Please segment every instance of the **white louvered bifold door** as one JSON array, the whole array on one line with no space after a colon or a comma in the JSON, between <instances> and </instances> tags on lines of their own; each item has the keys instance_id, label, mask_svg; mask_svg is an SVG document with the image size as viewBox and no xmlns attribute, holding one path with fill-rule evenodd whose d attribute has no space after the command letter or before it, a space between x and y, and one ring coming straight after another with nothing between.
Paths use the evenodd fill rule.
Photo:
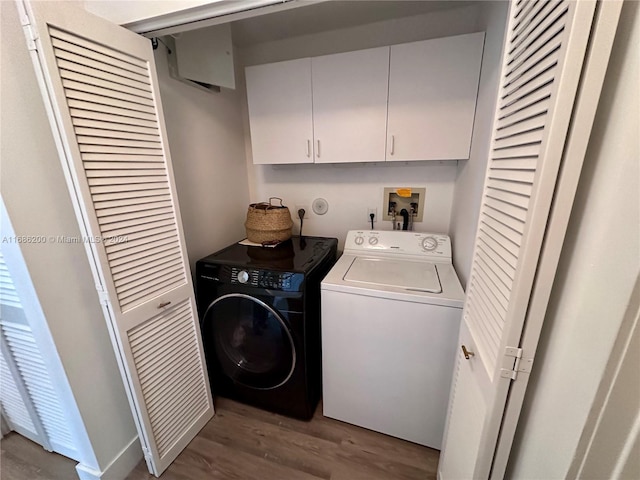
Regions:
<instances>
[{"instance_id":1,"label":"white louvered bifold door","mask_svg":"<svg viewBox=\"0 0 640 480\"><path fill-rule=\"evenodd\" d=\"M40 2L26 3L25 30L50 116L79 222L103 306L150 470L157 475L161 474L213 415L213 410L176 194L150 41L67 4Z\"/></svg>"},{"instance_id":2,"label":"white louvered bifold door","mask_svg":"<svg viewBox=\"0 0 640 480\"><path fill-rule=\"evenodd\" d=\"M516 0L511 3L494 125L466 300L460 334L460 345L474 353L466 359L460 347L451 395L443 451L439 467L439 477L444 480L489 477L505 404L510 385L517 375L513 370L530 371L532 357L517 360L521 335L543 242L563 240L544 238L561 162L572 162L562 157L595 10L595 2Z\"/></svg>"}]
</instances>

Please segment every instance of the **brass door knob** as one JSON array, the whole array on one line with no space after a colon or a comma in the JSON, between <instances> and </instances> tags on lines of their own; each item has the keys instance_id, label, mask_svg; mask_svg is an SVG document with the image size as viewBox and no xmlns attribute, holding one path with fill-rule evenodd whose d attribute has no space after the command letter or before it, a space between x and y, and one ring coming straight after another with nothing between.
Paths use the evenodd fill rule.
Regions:
<instances>
[{"instance_id":1,"label":"brass door knob","mask_svg":"<svg viewBox=\"0 0 640 480\"><path fill-rule=\"evenodd\" d=\"M475 354L474 352L467 350L467 349L465 345L463 345L461 346L463 354L465 358L465 359L469 360L471 356L474 356Z\"/></svg>"}]
</instances>

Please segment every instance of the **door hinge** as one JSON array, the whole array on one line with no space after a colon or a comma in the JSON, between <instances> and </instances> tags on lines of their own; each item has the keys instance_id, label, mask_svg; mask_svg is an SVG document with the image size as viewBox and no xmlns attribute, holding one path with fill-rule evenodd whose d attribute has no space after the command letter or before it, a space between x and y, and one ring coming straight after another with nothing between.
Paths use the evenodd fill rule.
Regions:
<instances>
[{"instance_id":1,"label":"door hinge","mask_svg":"<svg viewBox=\"0 0 640 480\"><path fill-rule=\"evenodd\" d=\"M109 298L107 292L103 289L101 285L96 285L96 289L99 296L99 300L101 305L105 306L109 306L110 302L109 303Z\"/></svg>"},{"instance_id":2,"label":"door hinge","mask_svg":"<svg viewBox=\"0 0 640 480\"><path fill-rule=\"evenodd\" d=\"M533 365L533 358L527 359L522 359L523 352L522 348L514 347L505 347L505 357L509 357L514 359L513 367L512 369L502 368L500 375L503 378L509 378L516 381L518 372L530 373Z\"/></svg>"},{"instance_id":3,"label":"door hinge","mask_svg":"<svg viewBox=\"0 0 640 480\"><path fill-rule=\"evenodd\" d=\"M151 453L148 448L143 445L142 448L144 458L148 468L149 472L154 472L153 468L152 459Z\"/></svg>"},{"instance_id":4,"label":"door hinge","mask_svg":"<svg viewBox=\"0 0 640 480\"><path fill-rule=\"evenodd\" d=\"M39 38L37 33L33 26L27 13L25 5L22 2L18 2L18 7L20 19L21 24L25 32L27 40L27 47L29 51L36 51L37 49L36 42Z\"/></svg>"}]
</instances>

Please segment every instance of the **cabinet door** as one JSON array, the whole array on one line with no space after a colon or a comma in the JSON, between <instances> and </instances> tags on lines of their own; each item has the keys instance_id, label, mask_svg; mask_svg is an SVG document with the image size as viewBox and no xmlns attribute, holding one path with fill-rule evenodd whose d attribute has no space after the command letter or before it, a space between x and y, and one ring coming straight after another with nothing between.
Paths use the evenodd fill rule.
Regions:
<instances>
[{"instance_id":1,"label":"cabinet door","mask_svg":"<svg viewBox=\"0 0 640 480\"><path fill-rule=\"evenodd\" d=\"M209 386L179 210L152 50L148 40L66 3L24 2L22 20L64 170L101 301L148 466L156 476L162 473L213 415L213 404Z\"/></svg>"},{"instance_id":2,"label":"cabinet door","mask_svg":"<svg viewBox=\"0 0 640 480\"><path fill-rule=\"evenodd\" d=\"M296 60L246 67L246 78L251 140L254 164L274 164L313 163L312 93L311 88L311 58L305 58Z\"/></svg>"},{"instance_id":3,"label":"cabinet door","mask_svg":"<svg viewBox=\"0 0 640 480\"><path fill-rule=\"evenodd\" d=\"M469 155L484 39L484 32L391 46L390 65L388 121L386 161L437 160L450 160L467 159Z\"/></svg>"},{"instance_id":4,"label":"cabinet door","mask_svg":"<svg viewBox=\"0 0 640 480\"><path fill-rule=\"evenodd\" d=\"M313 112L315 147L315 163L371 162L385 161L385 148L389 61L389 47L371 49L312 58Z\"/></svg>"}]
</instances>

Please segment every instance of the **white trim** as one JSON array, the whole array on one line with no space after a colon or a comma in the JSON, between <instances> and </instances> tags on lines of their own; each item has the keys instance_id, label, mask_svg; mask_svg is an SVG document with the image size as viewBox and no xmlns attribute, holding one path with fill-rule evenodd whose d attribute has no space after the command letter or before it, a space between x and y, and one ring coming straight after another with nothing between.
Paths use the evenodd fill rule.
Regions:
<instances>
[{"instance_id":1,"label":"white trim","mask_svg":"<svg viewBox=\"0 0 640 480\"><path fill-rule=\"evenodd\" d=\"M134 32L150 37L175 34L239 20L315 4L323 2L328 0L244 0L240 1L234 0L227 2L223 1L155 17L123 24L122 26Z\"/></svg>"},{"instance_id":2,"label":"white trim","mask_svg":"<svg viewBox=\"0 0 640 480\"><path fill-rule=\"evenodd\" d=\"M141 446L137 434L127 445L124 449L119 452L104 470L100 471L91 468L81 463L76 466L76 470L80 479L81 480L119 479L124 479L133 470L143 457Z\"/></svg>"}]
</instances>

